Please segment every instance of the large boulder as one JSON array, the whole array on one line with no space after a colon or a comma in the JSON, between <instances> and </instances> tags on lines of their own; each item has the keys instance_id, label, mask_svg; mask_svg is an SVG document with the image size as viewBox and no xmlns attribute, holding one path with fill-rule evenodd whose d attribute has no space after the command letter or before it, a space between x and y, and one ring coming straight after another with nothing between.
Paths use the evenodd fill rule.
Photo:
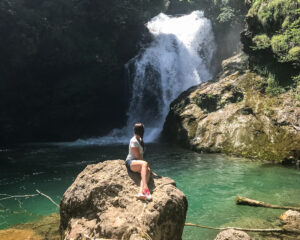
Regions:
<instances>
[{"instance_id":1,"label":"large boulder","mask_svg":"<svg viewBox=\"0 0 300 240\"><path fill-rule=\"evenodd\" d=\"M169 113L166 120L163 133L170 140L198 151L211 152L219 152L228 153L251 158L255 158L277 162L292 162L296 163L300 156L300 103L296 93L300 90L300 84L297 91L296 91L290 90L276 97L271 97L265 94L265 79L257 74L247 70L247 58L240 53L239 55L227 60L223 62L223 72L211 81L193 87L184 92L171 104Z\"/></svg>"},{"instance_id":2,"label":"large boulder","mask_svg":"<svg viewBox=\"0 0 300 240\"><path fill-rule=\"evenodd\" d=\"M172 179L165 177L160 177L152 173L149 183L150 192L152 192L153 201L145 201L137 200L134 195L139 191L140 174L128 172L126 168L123 160L110 160L97 164L89 165L79 174L74 182L65 193L62 199L60 206L61 223L60 228L64 239L81 239L85 238L102 239L149 239L149 237L154 240L166 239L175 240L181 238L186 216L187 206L187 201L185 195L177 188L175 183Z\"/></svg>"},{"instance_id":3,"label":"large boulder","mask_svg":"<svg viewBox=\"0 0 300 240\"><path fill-rule=\"evenodd\" d=\"M232 229L228 229L220 232L215 239L216 240L251 240L250 236L246 233L245 232Z\"/></svg>"}]
</instances>

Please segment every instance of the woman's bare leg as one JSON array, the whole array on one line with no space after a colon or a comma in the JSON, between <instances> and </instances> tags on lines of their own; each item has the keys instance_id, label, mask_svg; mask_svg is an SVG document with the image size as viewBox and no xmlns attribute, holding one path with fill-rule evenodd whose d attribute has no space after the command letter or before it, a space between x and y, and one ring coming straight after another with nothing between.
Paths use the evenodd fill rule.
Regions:
<instances>
[{"instance_id":1,"label":"woman's bare leg","mask_svg":"<svg viewBox=\"0 0 300 240\"><path fill-rule=\"evenodd\" d=\"M150 178L151 170L149 166L148 166L147 170L146 179L147 185L148 183Z\"/></svg>"},{"instance_id":2,"label":"woman's bare leg","mask_svg":"<svg viewBox=\"0 0 300 240\"><path fill-rule=\"evenodd\" d=\"M147 162L142 160L135 160L131 163L130 167L133 172L140 172L141 174L140 192L141 194L143 191L143 190L148 188L147 182L148 182L150 175L149 169L148 171L149 166Z\"/></svg>"}]
</instances>

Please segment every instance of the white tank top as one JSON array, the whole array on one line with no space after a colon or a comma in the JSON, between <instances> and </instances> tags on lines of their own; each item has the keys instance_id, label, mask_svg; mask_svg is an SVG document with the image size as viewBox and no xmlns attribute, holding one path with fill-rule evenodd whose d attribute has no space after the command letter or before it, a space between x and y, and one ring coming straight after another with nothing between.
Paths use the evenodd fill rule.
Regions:
<instances>
[{"instance_id":1,"label":"white tank top","mask_svg":"<svg viewBox=\"0 0 300 240\"><path fill-rule=\"evenodd\" d=\"M136 138L137 137L133 136L130 141L129 146L129 152L127 156L126 161L131 160L140 160L135 158L134 154L131 149L133 147L138 147L140 154L140 155L143 159L143 148L139 142Z\"/></svg>"}]
</instances>

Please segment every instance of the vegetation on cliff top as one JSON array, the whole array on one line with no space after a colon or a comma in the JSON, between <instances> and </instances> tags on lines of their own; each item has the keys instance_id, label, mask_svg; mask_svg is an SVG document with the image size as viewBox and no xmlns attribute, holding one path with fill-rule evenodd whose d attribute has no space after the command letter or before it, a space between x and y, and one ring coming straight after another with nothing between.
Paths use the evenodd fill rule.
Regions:
<instances>
[{"instance_id":1,"label":"vegetation on cliff top","mask_svg":"<svg viewBox=\"0 0 300 240\"><path fill-rule=\"evenodd\" d=\"M298 83L300 64L300 0L253 0L251 7L246 17L247 24L247 28L242 34L242 40L245 52L250 55L250 61L252 64L252 68L256 70L260 73L268 77L268 83L267 91L273 95L283 92L284 88L295 87Z\"/></svg>"}]
</instances>

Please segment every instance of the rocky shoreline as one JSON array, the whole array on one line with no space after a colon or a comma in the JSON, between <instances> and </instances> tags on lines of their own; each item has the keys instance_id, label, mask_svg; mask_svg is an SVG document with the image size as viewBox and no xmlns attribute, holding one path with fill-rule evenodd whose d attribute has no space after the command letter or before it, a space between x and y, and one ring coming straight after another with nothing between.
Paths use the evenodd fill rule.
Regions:
<instances>
[{"instance_id":1,"label":"rocky shoreline","mask_svg":"<svg viewBox=\"0 0 300 240\"><path fill-rule=\"evenodd\" d=\"M89 239L99 240L103 239L110 240L116 239L131 240L156 240L181 239L188 205L186 197L176 186L175 182L171 178L157 176L154 172L151 177L149 186L154 198L151 202L136 200L134 196L138 190L140 179L139 174L128 173L123 160L110 160L101 163L89 165L79 174L74 182L65 193L60 204L60 215L52 214L41 218L34 222L17 225L5 230L0 230L0 240L22 240L26 238L34 240L40 240L47 239L51 240L66 239L74 240ZM228 229L219 233L215 239L230 239L234 240L243 239L268 239L276 240L280 239L289 240L296 239L300 230L300 212L288 210L281 215L280 219L274 220L273 228L282 229L279 233L247 233L232 229ZM243 224L237 221L228 225L232 227L257 228L263 229L266 224ZM201 229L199 229L199 239L201 239Z\"/></svg>"},{"instance_id":2,"label":"rocky shoreline","mask_svg":"<svg viewBox=\"0 0 300 240\"><path fill-rule=\"evenodd\" d=\"M296 96L296 92L292 89L278 96L274 97L265 94L266 86L264 77L248 70L248 59L245 54L241 53L233 57L224 61L222 65L223 71L214 79L191 88L184 92L171 104L169 113L164 126L163 135L169 140L194 150L201 152L213 152L230 154L244 157L270 161L276 163L299 164L300 156L300 103ZM297 90L300 91L299 84Z\"/></svg>"}]
</instances>

